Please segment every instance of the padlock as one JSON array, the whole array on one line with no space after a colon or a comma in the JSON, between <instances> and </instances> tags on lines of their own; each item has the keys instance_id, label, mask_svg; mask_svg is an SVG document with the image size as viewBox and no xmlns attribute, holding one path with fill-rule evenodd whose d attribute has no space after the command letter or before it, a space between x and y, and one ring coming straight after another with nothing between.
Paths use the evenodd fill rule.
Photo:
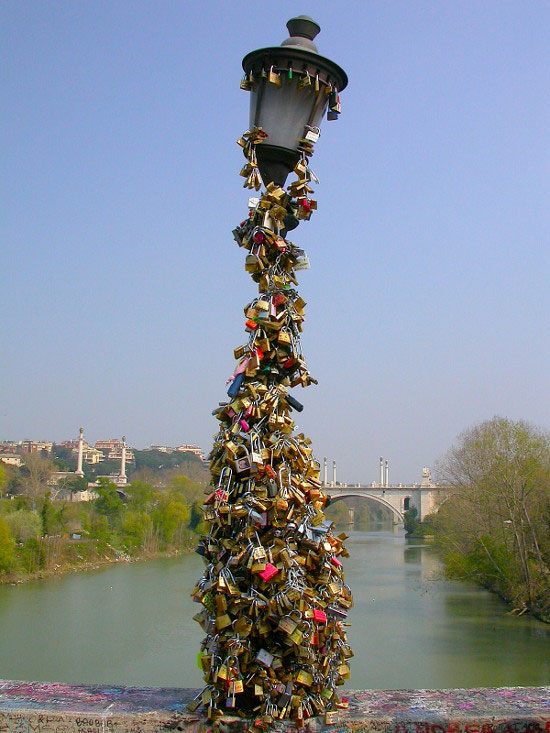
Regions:
<instances>
[{"instance_id":1,"label":"padlock","mask_svg":"<svg viewBox=\"0 0 550 733\"><path fill-rule=\"evenodd\" d=\"M322 610L318 609L313 609L312 617L315 622L320 623L326 623L327 621L327 617L326 613Z\"/></svg>"},{"instance_id":2,"label":"padlock","mask_svg":"<svg viewBox=\"0 0 550 733\"><path fill-rule=\"evenodd\" d=\"M296 677L296 682L303 685L307 687L311 686L313 682L313 678L311 673L303 669L300 669Z\"/></svg>"},{"instance_id":3,"label":"padlock","mask_svg":"<svg viewBox=\"0 0 550 733\"><path fill-rule=\"evenodd\" d=\"M312 83L311 78L308 71L306 69L305 73L300 80L297 85L297 88L300 90L308 88L312 86Z\"/></svg>"},{"instance_id":4,"label":"padlock","mask_svg":"<svg viewBox=\"0 0 550 733\"><path fill-rule=\"evenodd\" d=\"M268 562L264 570L258 574L266 583L272 579L280 572L273 564Z\"/></svg>"},{"instance_id":5,"label":"padlock","mask_svg":"<svg viewBox=\"0 0 550 733\"><path fill-rule=\"evenodd\" d=\"M290 636L297 627L301 619L301 615L299 611L295 610L289 614L282 617L277 628Z\"/></svg>"},{"instance_id":6,"label":"padlock","mask_svg":"<svg viewBox=\"0 0 550 733\"><path fill-rule=\"evenodd\" d=\"M274 658L272 654L271 654L266 650L262 648L258 652L255 659L257 662L267 668L271 667L273 663Z\"/></svg>"},{"instance_id":7,"label":"padlock","mask_svg":"<svg viewBox=\"0 0 550 733\"><path fill-rule=\"evenodd\" d=\"M232 622L230 616L226 613L216 617L216 627L218 631L219 631L229 626L231 626Z\"/></svg>"},{"instance_id":8,"label":"padlock","mask_svg":"<svg viewBox=\"0 0 550 733\"><path fill-rule=\"evenodd\" d=\"M250 459L251 463L257 466L263 466L264 461L263 460L262 453L261 440L259 435L255 432L250 434Z\"/></svg>"},{"instance_id":9,"label":"padlock","mask_svg":"<svg viewBox=\"0 0 550 733\"><path fill-rule=\"evenodd\" d=\"M243 478L250 475L253 465L250 458L250 454L246 446L241 444L238 448L237 452L232 459L235 471L239 478Z\"/></svg>"}]
</instances>

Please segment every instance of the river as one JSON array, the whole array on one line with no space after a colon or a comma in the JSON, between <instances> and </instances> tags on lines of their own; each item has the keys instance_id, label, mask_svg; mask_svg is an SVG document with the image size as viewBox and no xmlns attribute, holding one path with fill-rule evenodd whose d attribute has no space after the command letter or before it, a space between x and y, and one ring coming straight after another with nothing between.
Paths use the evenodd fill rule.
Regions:
<instances>
[{"instance_id":1,"label":"river","mask_svg":"<svg viewBox=\"0 0 550 733\"><path fill-rule=\"evenodd\" d=\"M378 524L369 531L351 531L347 543L351 557L345 561L346 581L351 585L355 600L349 637L355 653L348 688L427 688L550 685L550 626L529 617L513 618L499 599L474 586L441 579L440 564L432 548L422 541L406 539L402 530ZM0 586L0 678L81 683L199 687L202 680L195 661L203 633L192 617L200 608L188 595L202 572L203 560L194 553L183 557L112 566L95 571L81 572L15 586Z\"/></svg>"}]
</instances>

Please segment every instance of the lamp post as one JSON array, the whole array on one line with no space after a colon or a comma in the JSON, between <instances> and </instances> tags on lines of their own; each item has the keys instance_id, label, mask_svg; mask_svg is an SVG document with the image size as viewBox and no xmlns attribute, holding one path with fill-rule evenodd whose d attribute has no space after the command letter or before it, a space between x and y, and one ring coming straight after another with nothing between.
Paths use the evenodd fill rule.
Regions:
<instances>
[{"instance_id":1,"label":"lamp post","mask_svg":"<svg viewBox=\"0 0 550 733\"><path fill-rule=\"evenodd\" d=\"M320 31L320 26L308 16L299 16L288 20L287 25L290 36L278 47L263 48L249 53L243 58L243 68L252 86L251 90L249 126L253 128L260 127L268 134L267 140L258 148L258 160L261 177L266 185L272 181L281 187L300 157L298 140L303 137L305 126L318 128L329 101L328 88L335 98L347 85L348 80L345 71L332 61L320 55L313 40ZM278 75L280 86L274 78L270 79L270 73ZM309 83L303 84L309 77Z\"/></svg>"},{"instance_id":2,"label":"lamp post","mask_svg":"<svg viewBox=\"0 0 550 733\"><path fill-rule=\"evenodd\" d=\"M306 302L298 295L296 272L309 267L308 255L285 236L316 209L311 183L317 180L308 163L320 134L320 120L328 106L328 118L336 119L340 111L339 93L348 83L344 70L319 54L313 41L320 28L309 16L299 16L286 23L291 36L279 46L260 49L244 56L241 88L251 92L250 127L239 140L245 156L245 187L261 192L249 200L249 216L232 232L238 245L247 251L245 267L258 287L258 295L244 307L246 342L235 348L236 367L228 380L228 401L220 402L213 412L220 424L209 456L212 479L203 507L207 529L196 548L207 566L192 595L204 607L195 617L206 633L199 656L207 687L188 707L194 711L203 703L211 720L237 709L254 718L250 731L266 729L274 718L292 718L300 727L308 717L323 714L329 724L348 703L335 690L351 675L347 659L352 656L343 624L353 600L345 581L341 558L347 556L342 535L336 537L322 510L331 501L323 489L320 463L314 458L310 440L298 431L292 416L304 407L289 390L317 382L310 374L299 343ZM298 178L283 189L290 171Z\"/></svg>"}]
</instances>

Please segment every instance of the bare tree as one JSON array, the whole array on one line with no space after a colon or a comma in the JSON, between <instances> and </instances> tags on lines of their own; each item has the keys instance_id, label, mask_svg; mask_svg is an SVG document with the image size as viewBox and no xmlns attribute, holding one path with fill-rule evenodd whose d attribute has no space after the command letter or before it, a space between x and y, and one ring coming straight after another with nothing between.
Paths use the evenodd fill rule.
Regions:
<instances>
[{"instance_id":1,"label":"bare tree","mask_svg":"<svg viewBox=\"0 0 550 733\"><path fill-rule=\"evenodd\" d=\"M43 497L48 489L48 481L54 471L54 466L52 462L35 453L30 453L25 456L22 473L21 488L22 493L26 494L31 497L33 508L36 508L36 500Z\"/></svg>"}]
</instances>

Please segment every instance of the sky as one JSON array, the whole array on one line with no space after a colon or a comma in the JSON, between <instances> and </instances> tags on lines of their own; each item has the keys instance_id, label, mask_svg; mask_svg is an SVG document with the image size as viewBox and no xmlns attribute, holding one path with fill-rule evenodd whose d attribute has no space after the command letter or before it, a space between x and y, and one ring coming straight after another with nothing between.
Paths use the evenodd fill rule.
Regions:
<instances>
[{"instance_id":1,"label":"sky","mask_svg":"<svg viewBox=\"0 0 550 733\"><path fill-rule=\"evenodd\" d=\"M312 268L299 273L300 294L308 301L302 343L310 371L320 384L293 393L305 406L296 423L312 440L316 458L336 462L339 481L367 483L377 479L379 455L389 460L391 483L419 481L422 467L434 465L467 427L498 414L550 429L550 277L550 2L433 2L386 0L300 4L166 0L7 0L0 5L0 49L2 152L0 209L2 346L0 373L0 439L64 440L76 436L81 425L89 442L125 434L131 446L197 444L208 453L217 424L210 411L225 398L225 381L234 369L233 347L245 342L243 308L257 293L230 232L246 215L248 194L238 173L245 159L235 141L248 126L249 93L239 89L242 56L254 49L278 44L287 37L286 20L301 13L312 15L322 28L316 42L320 52L344 67L349 77L339 121L325 123L311 164L321 183L314 188L319 209L289 237L307 251Z\"/></svg>"}]
</instances>

